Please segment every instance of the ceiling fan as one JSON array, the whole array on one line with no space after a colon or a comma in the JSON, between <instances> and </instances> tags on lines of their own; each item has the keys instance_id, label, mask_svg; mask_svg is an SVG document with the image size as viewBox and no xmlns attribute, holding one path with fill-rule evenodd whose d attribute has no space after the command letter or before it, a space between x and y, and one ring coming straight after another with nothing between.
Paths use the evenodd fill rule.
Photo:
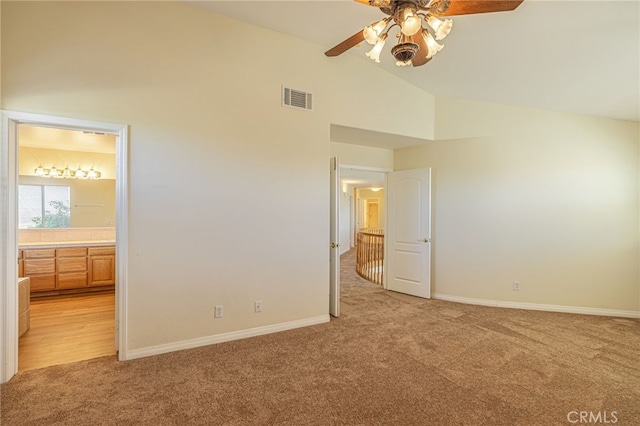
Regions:
<instances>
[{"instance_id":1,"label":"ceiling fan","mask_svg":"<svg viewBox=\"0 0 640 426\"><path fill-rule=\"evenodd\" d=\"M388 16L381 20L368 26L324 53L330 57L339 55L364 41L374 46L366 55L376 62L380 62L380 54L385 44L389 31L395 27L399 29L397 35L398 43L390 50L398 66L406 66L410 64L416 67L426 64L444 46L437 41L444 39L452 27L452 19L440 19L440 17L507 11L512 11L521 4L524 0L353 0L360 3L376 7Z\"/></svg>"}]
</instances>

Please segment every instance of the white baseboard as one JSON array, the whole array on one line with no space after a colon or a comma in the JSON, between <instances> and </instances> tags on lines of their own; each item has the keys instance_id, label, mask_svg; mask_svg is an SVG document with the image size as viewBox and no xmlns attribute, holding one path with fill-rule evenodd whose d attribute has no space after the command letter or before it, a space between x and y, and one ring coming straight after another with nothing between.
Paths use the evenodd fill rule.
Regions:
<instances>
[{"instance_id":1,"label":"white baseboard","mask_svg":"<svg viewBox=\"0 0 640 426\"><path fill-rule=\"evenodd\" d=\"M640 311L630 311L570 306L542 304L514 302L499 301L455 296L437 293L433 295L433 298L448 301L460 303L486 306L517 309L534 310L555 312L581 314L631 318L640 318Z\"/></svg>"},{"instance_id":2,"label":"white baseboard","mask_svg":"<svg viewBox=\"0 0 640 426\"><path fill-rule=\"evenodd\" d=\"M325 323L330 321L330 316L328 314L321 316L260 327L244 330L177 342L127 351L124 358L125 360L129 360L167 353L176 351L204 346L236 340L268 334L314 325Z\"/></svg>"}]
</instances>

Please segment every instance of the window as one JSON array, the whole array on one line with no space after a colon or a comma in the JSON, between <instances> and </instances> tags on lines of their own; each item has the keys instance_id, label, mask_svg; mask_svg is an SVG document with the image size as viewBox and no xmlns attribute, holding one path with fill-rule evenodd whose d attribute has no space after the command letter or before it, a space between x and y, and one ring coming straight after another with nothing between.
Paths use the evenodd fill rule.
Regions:
<instances>
[{"instance_id":1,"label":"window","mask_svg":"<svg viewBox=\"0 0 640 426\"><path fill-rule=\"evenodd\" d=\"M70 186L28 185L19 185L19 229L46 228L68 228L70 225Z\"/></svg>"}]
</instances>

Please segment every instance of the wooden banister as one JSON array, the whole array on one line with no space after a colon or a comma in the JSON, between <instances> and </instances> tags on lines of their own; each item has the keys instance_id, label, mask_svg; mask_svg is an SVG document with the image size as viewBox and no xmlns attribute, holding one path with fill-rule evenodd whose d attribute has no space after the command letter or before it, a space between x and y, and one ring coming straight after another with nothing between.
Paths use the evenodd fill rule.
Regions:
<instances>
[{"instance_id":1,"label":"wooden banister","mask_svg":"<svg viewBox=\"0 0 640 426\"><path fill-rule=\"evenodd\" d=\"M356 272L363 278L373 283L383 285L384 237L384 228L362 228L357 234L356 259Z\"/></svg>"}]
</instances>

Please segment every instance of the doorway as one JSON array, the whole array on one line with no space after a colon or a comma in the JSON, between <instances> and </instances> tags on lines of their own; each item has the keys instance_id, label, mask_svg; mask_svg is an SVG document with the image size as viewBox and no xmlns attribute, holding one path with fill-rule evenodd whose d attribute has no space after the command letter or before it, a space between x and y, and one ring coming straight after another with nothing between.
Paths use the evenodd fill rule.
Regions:
<instances>
[{"instance_id":1,"label":"doorway","mask_svg":"<svg viewBox=\"0 0 640 426\"><path fill-rule=\"evenodd\" d=\"M365 228L375 228L379 227L379 208L380 204L379 199L366 199L365 206Z\"/></svg>"},{"instance_id":2,"label":"doorway","mask_svg":"<svg viewBox=\"0 0 640 426\"><path fill-rule=\"evenodd\" d=\"M116 185L115 164L116 135L102 133L21 124L18 128L18 274L20 286L30 287L19 293L19 330L18 371L22 371L107 356L115 355L115 191Z\"/></svg>"},{"instance_id":3,"label":"doorway","mask_svg":"<svg viewBox=\"0 0 640 426\"><path fill-rule=\"evenodd\" d=\"M113 344L121 361L127 359L126 317L127 307L126 289L127 253L127 172L128 126L120 124L72 119L60 117L7 111L2 111L2 144L0 152L0 166L5 187L1 194L3 207L0 211L0 224L7 234L0 245L0 259L5 267L0 278L0 288L6 296L0 303L1 323L4 338L0 340L0 375L1 383L8 381L18 370L18 289L16 284L19 270L16 260L19 254L18 247L19 241L18 237L19 143L18 144L20 126L29 126L114 135L115 139L115 236L115 290L114 294L115 306L113 318L115 334Z\"/></svg>"},{"instance_id":4,"label":"doorway","mask_svg":"<svg viewBox=\"0 0 640 426\"><path fill-rule=\"evenodd\" d=\"M378 284L368 281L359 274L356 264L357 253L356 244L359 233L363 228L375 228L378 232L383 232L385 218L384 207L386 173L390 171L385 169L376 169L348 165L340 167L340 192L339 203L340 245L343 249L339 252L341 256L340 267L340 281L345 283L342 293L347 294L356 294L360 291L367 291L383 289L382 283Z\"/></svg>"}]
</instances>

